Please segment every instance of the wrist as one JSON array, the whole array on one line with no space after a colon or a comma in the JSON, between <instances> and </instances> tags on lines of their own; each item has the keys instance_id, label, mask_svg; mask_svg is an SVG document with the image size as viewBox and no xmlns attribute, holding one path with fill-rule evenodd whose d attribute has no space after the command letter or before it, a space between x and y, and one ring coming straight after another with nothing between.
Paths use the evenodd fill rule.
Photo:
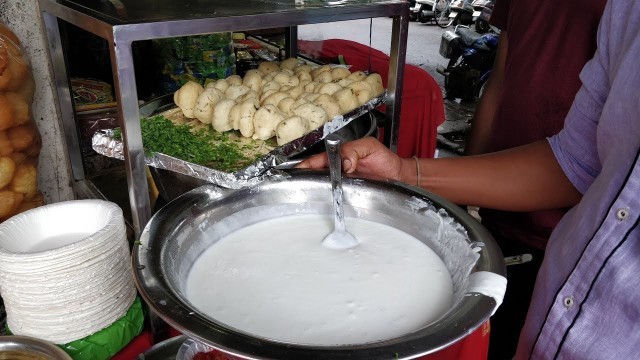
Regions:
<instances>
[{"instance_id":1,"label":"wrist","mask_svg":"<svg viewBox=\"0 0 640 360\"><path fill-rule=\"evenodd\" d=\"M421 186L421 182L419 176L421 176L422 168L420 160L416 156L411 158L403 158L402 161L400 179L401 181L411 185L417 186Z\"/></svg>"}]
</instances>

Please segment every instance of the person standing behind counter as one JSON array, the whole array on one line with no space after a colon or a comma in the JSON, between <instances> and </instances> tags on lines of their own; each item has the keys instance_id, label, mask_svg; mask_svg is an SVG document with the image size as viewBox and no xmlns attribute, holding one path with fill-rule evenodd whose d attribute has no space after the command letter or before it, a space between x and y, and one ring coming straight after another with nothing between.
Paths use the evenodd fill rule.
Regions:
<instances>
[{"instance_id":1,"label":"person standing behind counter","mask_svg":"<svg viewBox=\"0 0 640 360\"><path fill-rule=\"evenodd\" d=\"M493 69L471 123L470 136L466 143L465 156L502 150L534 142L556 134L561 130L566 116L580 85L579 72L596 51L596 31L607 0L574 0L558 1L496 0L490 23L501 30L496 59ZM532 262L509 268L507 272L508 285L503 303L491 320L489 359L509 359L515 351L519 332L524 322L538 271L548 239L553 229L567 209L555 209L533 212L508 212L485 208L479 210L483 224L492 234L506 257L528 253L533 255Z\"/></svg>"},{"instance_id":2,"label":"person standing behind counter","mask_svg":"<svg viewBox=\"0 0 640 360\"><path fill-rule=\"evenodd\" d=\"M639 102L640 74L636 61L640 56L640 2L631 0L610 0L606 5L598 31L596 53L580 73L582 85L565 120L564 128L555 136L527 145L489 154L455 158L420 159L421 177L417 177L417 169L413 159L402 159L375 139L366 138L344 144L342 148L343 166L346 172L360 176L380 176L417 185L447 198L456 203L512 211L527 211L571 207L550 236L516 354L517 359L636 359L640 335L640 249L640 108ZM299 168L323 168L327 166L326 154L319 154L300 163Z\"/></svg>"}]
</instances>

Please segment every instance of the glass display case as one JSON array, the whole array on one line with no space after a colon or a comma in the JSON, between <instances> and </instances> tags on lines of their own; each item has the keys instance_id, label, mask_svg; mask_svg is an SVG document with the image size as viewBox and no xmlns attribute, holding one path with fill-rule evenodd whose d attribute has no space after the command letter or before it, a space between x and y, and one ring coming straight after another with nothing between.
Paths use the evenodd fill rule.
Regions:
<instances>
[{"instance_id":1,"label":"glass display case","mask_svg":"<svg viewBox=\"0 0 640 360\"><path fill-rule=\"evenodd\" d=\"M384 141L392 150L396 150L397 143L403 72L405 61L409 6L406 0L224 0L187 0L179 2L167 0L39 0L48 41L54 74L60 115L63 123L74 183L74 192L89 196L93 187L85 174L69 83L67 56L61 40L60 21L65 21L100 37L108 42L118 114L118 120L122 133L125 156L124 163L133 231L136 239L152 215L140 125L139 100L137 91L132 52L132 44L138 41L233 31L255 30L279 27L284 27L286 36L285 49L289 56L297 54L297 26L302 25L381 17L392 17L392 27Z\"/></svg>"}]
</instances>

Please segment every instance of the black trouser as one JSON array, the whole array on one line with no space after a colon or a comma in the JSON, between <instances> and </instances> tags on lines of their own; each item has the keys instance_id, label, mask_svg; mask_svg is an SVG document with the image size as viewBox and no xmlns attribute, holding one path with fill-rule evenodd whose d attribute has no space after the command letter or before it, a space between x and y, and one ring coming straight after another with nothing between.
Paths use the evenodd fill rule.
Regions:
<instances>
[{"instance_id":1,"label":"black trouser","mask_svg":"<svg viewBox=\"0 0 640 360\"><path fill-rule=\"evenodd\" d=\"M533 260L527 263L509 266L507 270L507 277L508 283L503 302L492 317L490 322L491 326L488 360L503 360L512 359L515 354L520 332L523 326L532 295L536 277L544 256L544 251L526 246L509 239L504 239L494 235L505 257L528 253L533 256Z\"/></svg>"}]
</instances>

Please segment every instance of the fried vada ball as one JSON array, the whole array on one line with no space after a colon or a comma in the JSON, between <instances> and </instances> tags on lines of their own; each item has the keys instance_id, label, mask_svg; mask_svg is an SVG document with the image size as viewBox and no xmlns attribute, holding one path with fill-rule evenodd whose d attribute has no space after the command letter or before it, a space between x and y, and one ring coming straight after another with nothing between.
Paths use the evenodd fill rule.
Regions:
<instances>
[{"instance_id":1,"label":"fried vada ball","mask_svg":"<svg viewBox=\"0 0 640 360\"><path fill-rule=\"evenodd\" d=\"M289 94L284 92L279 91L274 93L273 93L267 97L266 97L262 103L262 105L272 104L273 105L277 106L280 101L285 98L289 97Z\"/></svg>"},{"instance_id":2,"label":"fried vada ball","mask_svg":"<svg viewBox=\"0 0 640 360\"><path fill-rule=\"evenodd\" d=\"M334 81L340 80L345 78L351 75L351 71L348 69L344 67L335 67L331 70L331 74Z\"/></svg>"},{"instance_id":3,"label":"fried vada ball","mask_svg":"<svg viewBox=\"0 0 640 360\"><path fill-rule=\"evenodd\" d=\"M26 149L33 144L34 140L38 137L37 133L37 129L32 125L23 125L21 126L17 126L7 130L7 135L13 149L19 151Z\"/></svg>"},{"instance_id":4,"label":"fried vada ball","mask_svg":"<svg viewBox=\"0 0 640 360\"><path fill-rule=\"evenodd\" d=\"M278 109L287 115L293 115L292 110L292 106L296 100L294 98L290 97L286 97L286 98L281 99L279 103L277 105Z\"/></svg>"},{"instance_id":5,"label":"fried vada ball","mask_svg":"<svg viewBox=\"0 0 640 360\"><path fill-rule=\"evenodd\" d=\"M215 106L221 99L225 98L224 93L218 89L214 87L205 87L204 91L197 97L196 103L193 110L194 115L196 119L205 124L211 124L213 117L213 110Z\"/></svg>"},{"instance_id":6,"label":"fried vada ball","mask_svg":"<svg viewBox=\"0 0 640 360\"><path fill-rule=\"evenodd\" d=\"M357 97L351 88L345 88L338 91L332 95L337 102L340 107L342 114L344 114L358 107L359 106Z\"/></svg>"},{"instance_id":7,"label":"fried vada ball","mask_svg":"<svg viewBox=\"0 0 640 360\"><path fill-rule=\"evenodd\" d=\"M4 94L0 93L0 130L5 130L9 128L14 126L14 118L15 120L14 112L14 108L11 102Z\"/></svg>"},{"instance_id":8,"label":"fried vada ball","mask_svg":"<svg viewBox=\"0 0 640 360\"><path fill-rule=\"evenodd\" d=\"M37 191L37 171L35 165L31 164L24 163L16 167L15 174L10 186L12 191L24 194L26 196L34 195Z\"/></svg>"},{"instance_id":9,"label":"fried vada ball","mask_svg":"<svg viewBox=\"0 0 640 360\"><path fill-rule=\"evenodd\" d=\"M281 62L280 63L280 68L283 69L287 69L292 70L299 65L299 60L296 58L292 57L286 59Z\"/></svg>"},{"instance_id":10,"label":"fried vada ball","mask_svg":"<svg viewBox=\"0 0 640 360\"><path fill-rule=\"evenodd\" d=\"M274 136L276 127L280 121L285 120L285 115L274 105L269 104L259 108L256 112L253 118L254 132L253 139L260 140L266 140Z\"/></svg>"},{"instance_id":11,"label":"fried vada ball","mask_svg":"<svg viewBox=\"0 0 640 360\"><path fill-rule=\"evenodd\" d=\"M348 76L345 78L353 81L357 81L364 80L367 76L367 74L362 71L357 71L352 73Z\"/></svg>"},{"instance_id":12,"label":"fried vada ball","mask_svg":"<svg viewBox=\"0 0 640 360\"><path fill-rule=\"evenodd\" d=\"M205 86L210 87L212 87L217 89L224 93L226 90L230 85L225 79L219 79L219 80L209 83Z\"/></svg>"},{"instance_id":13,"label":"fried vada ball","mask_svg":"<svg viewBox=\"0 0 640 360\"><path fill-rule=\"evenodd\" d=\"M341 109L339 105L335 99L331 95L325 94L320 94L313 102L323 108L327 114L327 115L330 120L341 114Z\"/></svg>"},{"instance_id":14,"label":"fried vada ball","mask_svg":"<svg viewBox=\"0 0 640 360\"><path fill-rule=\"evenodd\" d=\"M343 87L348 87L348 85L354 82L353 80L346 78L345 78L338 81L337 80L337 84Z\"/></svg>"},{"instance_id":15,"label":"fried vada ball","mask_svg":"<svg viewBox=\"0 0 640 360\"><path fill-rule=\"evenodd\" d=\"M372 90L372 97L376 97L383 93L384 91L384 87L382 79L379 73L372 73L365 78L365 81L371 86Z\"/></svg>"},{"instance_id":16,"label":"fried vada ball","mask_svg":"<svg viewBox=\"0 0 640 360\"><path fill-rule=\"evenodd\" d=\"M323 65L312 69L310 72L310 73L314 80L315 80L317 76L324 72L331 72L331 67L328 65Z\"/></svg>"},{"instance_id":17,"label":"fried vada ball","mask_svg":"<svg viewBox=\"0 0 640 360\"><path fill-rule=\"evenodd\" d=\"M293 109L294 109L302 105L309 103L309 100L304 97L301 96L292 103L290 107L290 111L291 111L293 115Z\"/></svg>"},{"instance_id":18,"label":"fried vada ball","mask_svg":"<svg viewBox=\"0 0 640 360\"><path fill-rule=\"evenodd\" d=\"M258 92L260 91L262 84L262 74L259 70L255 69L251 69L255 71L248 71L245 75L243 79L243 85L247 86L252 90Z\"/></svg>"},{"instance_id":19,"label":"fried vada ball","mask_svg":"<svg viewBox=\"0 0 640 360\"><path fill-rule=\"evenodd\" d=\"M320 83L313 81L311 81L305 85L304 90L305 93L313 93L315 89Z\"/></svg>"},{"instance_id":20,"label":"fried vada ball","mask_svg":"<svg viewBox=\"0 0 640 360\"><path fill-rule=\"evenodd\" d=\"M273 80L281 84L281 86L288 86L292 87L298 85L300 81L299 78L294 75L291 75L283 71L274 76Z\"/></svg>"},{"instance_id":21,"label":"fried vada ball","mask_svg":"<svg viewBox=\"0 0 640 360\"><path fill-rule=\"evenodd\" d=\"M279 72L280 68L277 63L266 61L265 62L261 62L258 67L258 71L259 70L265 74L269 74L275 72Z\"/></svg>"},{"instance_id":22,"label":"fried vada ball","mask_svg":"<svg viewBox=\"0 0 640 360\"><path fill-rule=\"evenodd\" d=\"M326 94L331 95L338 91L342 89L343 87L336 83L332 82L328 83L322 84L316 92L320 94Z\"/></svg>"},{"instance_id":23,"label":"fried vada ball","mask_svg":"<svg viewBox=\"0 0 640 360\"><path fill-rule=\"evenodd\" d=\"M239 130L240 110L240 103L237 103L231 107L229 114L229 118L232 125L232 129L235 130Z\"/></svg>"},{"instance_id":24,"label":"fried vada ball","mask_svg":"<svg viewBox=\"0 0 640 360\"><path fill-rule=\"evenodd\" d=\"M198 83L193 81L189 81L174 93L174 102L182 111L184 116L191 119L195 118L194 112L194 108L198 97L205 89Z\"/></svg>"},{"instance_id":25,"label":"fried vada ball","mask_svg":"<svg viewBox=\"0 0 640 360\"><path fill-rule=\"evenodd\" d=\"M229 86L236 85L242 85L243 79L238 75L234 75L236 74L232 75L231 75L225 79Z\"/></svg>"},{"instance_id":26,"label":"fried vada ball","mask_svg":"<svg viewBox=\"0 0 640 360\"><path fill-rule=\"evenodd\" d=\"M225 97L228 99L235 100L247 94L252 89L247 86L241 84L239 85L230 85L224 93Z\"/></svg>"},{"instance_id":27,"label":"fried vada ball","mask_svg":"<svg viewBox=\"0 0 640 360\"><path fill-rule=\"evenodd\" d=\"M282 85L278 82L274 80L269 80L269 81L265 83L262 87L262 94L266 93L273 90L278 91L279 91ZM261 98L262 100L262 95Z\"/></svg>"},{"instance_id":28,"label":"fried vada ball","mask_svg":"<svg viewBox=\"0 0 640 360\"><path fill-rule=\"evenodd\" d=\"M300 72L304 72L308 73L312 70L312 66L308 64L301 64L297 66L293 69L293 70L295 74L299 74Z\"/></svg>"},{"instance_id":29,"label":"fried vada ball","mask_svg":"<svg viewBox=\"0 0 640 360\"><path fill-rule=\"evenodd\" d=\"M246 101L250 99L254 99L259 102L259 97L260 99L259 93L253 90L251 90L241 98L241 99L242 102Z\"/></svg>"},{"instance_id":30,"label":"fried vada ball","mask_svg":"<svg viewBox=\"0 0 640 360\"><path fill-rule=\"evenodd\" d=\"M366 81L362 80L360 81L356 81L350 84L348 88L352 89L358 100L359 105L363 105L371 99L373 91L371 85Z\"/></svg>"},{"instance_id":31,"label":"fried vada ball","mask_svg":"<svg viewBox=\"0 0 640 360\"><path fill-rule=\"evenodd\" d=\"M294 87L290 89L287 93L291 98L295 99L302 95L304 92L304 88L306 84L301 84L299 85Z\"/></svg>"},{"instance_id":32,"label":"fried vada ball","mask_svg":"<svg viewBox=\"0 0 640 360\"><path fill-rule=\"evenodd\" d=\"M16 165L12 158L8 157L0 157L0 189L1 189L10 184L15 174L16 170Z\"/></svg>"},{"instance_id":33,"label":"fried vada ball","mask_svg":"<svg viewBox=\"0 0 640 360\"><path fill-rule=\"evenodd\" d=\"M302 97L299 98L303 98L306 100L310 102L312 102L320 96L320 94L314 93L306 93L300 96Z\"/></svg>"},{"instance_id":34,"label":"fried vada ball","mask_svg":"<svg viewBox=\"0 0 640 360\"><path fill-rule=\"evenodd\" d=\"M234 100L228 99L223 99L216 104L214 108L212 123L211 124L215 131L220 132L230 131L233 127L229 117L230 109L236 104Z\"/></svg>"},{"instance_id":35,"label":"fried vada ball","mask_svg":"<svg viewBox=\"0 0 640 360\"><path fill-rule=\"evenodd\" d=\"M240 105L240 109L239 130L243 137L253 137L255 130L253 120L255 114L259 108L259 105L257 101L252 99L244 102Z\"/></svg>"},{"instance_id":36,"label":"fried vada ball","mask_svg":"<svg viewBox=\"0 0 640 360\"><path fill-rule=\"evenodd\" d=\"M0 156L8 156L12 154L13 152L13 148L9 139L7 132L5 130L1 130L3 131L0 131Z\"/></svg>"},{"instance_id":37,"label":"fried vada ball","mask_svg":"<svg viewBox=\"0 0 640 360\"><path fill-rule=\"evenodd\" d=\"M230 120L232 124L234 130L241 130L241 134L246 137L251 137L253 134L253 128L252 124L250 129L245 126L244 132L241 125L241 121L243 116L247 116L247 112L253 112L249 115L252 117L255 110L259 107L259 103L255 99L251 99L244 102L238 103L232 107L229 114ZM251 135L245 135L245 133L249 133L250 131Z\"/></svg>"},{"instance_id":38,"label":"fried vada ball","mask_svg":"<svg viewBox=\"0 0 640 360\"><path fill-rule=\"evenodd\" d=\"M297 78L302 82L303 81L312 81L313 79L311 75L307 72L302 71L297 73L296 73Z\"/></svg>"},{"instance_id":39,"label":"fried vada ball","mask_svg":"<svg viewBox=\"0 0 640 360\"><path fill-rule=\"evenodd\" d=\"M293 111L294 115L300 116L308 121L310 130L316 129L326 123L328 119L328 115L321 106L311 103L307 103L294 108Z\"/></svg>"},{"instance_id":40,"label":"fried vada ball","mask_svg":"<svg viewBox=\"0 0 640 360\"><path fill-rule=\"evenodd\" d=\"M309 130L309 122L299 116L292 116L280 122L277 126L275 131L278 145L281 146L293 140L297 139L306 134Z\"/></svg>"},{"instance_id":41,"label":"fried vada ball","mask_svg":"<svg viewBox=\"0 0 640 360\"><path fill-rule=\"evenodd\" d=\"M9 190L0 191L0 219L5 219L11 215L15 213L15 211L20 205L25 196L21 193L15 193Z\"/></svg>"},{"instance_id":42,"label":"fried vada ball","mask_svg":"<svg viewBox=\"0 0 640 360\"><path fill-rule=\"evenodd\" d=\"M321 83L331 83L333 80L333 78L330 71L325 71L327 72L322 72L317 75L318 76L313 77L314 81Z\"/></svg>"}]
</instances>

